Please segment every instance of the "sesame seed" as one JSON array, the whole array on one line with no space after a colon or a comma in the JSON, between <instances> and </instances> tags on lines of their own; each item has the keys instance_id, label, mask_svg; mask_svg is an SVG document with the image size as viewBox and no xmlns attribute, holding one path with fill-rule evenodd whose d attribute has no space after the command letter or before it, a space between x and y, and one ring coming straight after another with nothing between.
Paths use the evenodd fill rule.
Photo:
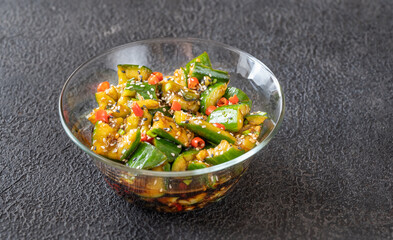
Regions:
<instances>
[{"instance_id":1,"label":"sesame seed","mask_svg":"<svg viewBox=\"0 0 393 240\"><path fill-rule=\"evenodd\" d=\"M181 145L177 145L177 148L182 148L182 146Z\"/></svg>"},{"instance_id":2,"label":"sesame seed","mask_svg":"<svg viewBox=\"0 0 393 240\"><path fill-rule=\"evenodd\" d=\"M175 153L171 153L172 156L175 157Z\"/></svg>"}]
</instances>

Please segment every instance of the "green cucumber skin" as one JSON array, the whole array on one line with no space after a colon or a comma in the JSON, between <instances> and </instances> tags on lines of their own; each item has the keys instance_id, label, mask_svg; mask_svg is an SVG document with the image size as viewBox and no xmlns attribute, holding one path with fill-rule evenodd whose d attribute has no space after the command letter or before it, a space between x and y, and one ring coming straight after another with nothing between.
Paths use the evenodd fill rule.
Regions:
<instances>
[{"instance_id":1,"label":"green cucumber skin","mask_svg":"<svg viewBox=\"0 0 393 240\"><path fill-rule=\"evenodd\" d=\"M188 160L189 158L194 159L197 154L200 151L194 150L196 149L193 149L186 151L179 155L173 163L172 166L171 170L174 171L185 171L187 170Z\"/></svg>"},{"instance_id":2,"label":"green cucumber skin","mask_svg":"<svg viewBox=\"0 0 393 240\"><path fill-rule=\"evenodd\" d=\"M202 126L200 125L182 123L180 124L184 126L188 129L200 136L216 144L218 144L223 140L225 140L229 142L230 143L234 143L236 142L232 139L228 137L222 135L210 129L206 128L202 128Z\"/></svg>"},{"instance_id":3,"label":"green cucumber skin","mask_svg":"<svg viewBox=\"0 0 393 240\"><path fill-rule=\"evenodd\" d=\"M152 99L157 100L157 96L156 93L157 89L157 85L151 85L146 82L136 82L134 78L127 81L126 87L124 91L135 91L142 96L145 100L148 99Z\"/></svg>"},{"instance_id":4,"label":"green cucumber skin","mask_svg":"<svg viewBox=\"0 0 393 240\"><path fill-rule=\"evenodd\" d=\"M244 103L248 105L250 108L251 110L252 104L252 100L250 100L246 93L245 93L241 90L235 87L228 87L224 95L225 98L230 99L228 98L235 96L233 95L237 95L238 98L240 103Z\"/></svg>"},{"instance_id":5,"label":"green cucumber skin","mask_svg":"<svg viewBox=\"0 0 393 240\"><path fill-rule=\"evenodd\" d=\"M259 125L263 124L264 120L268 119L269 118L267 113L265 112L259 112L255 113L252 113L245 116L245 119L249 122L253 122L253 125Z\"/></svg>"},{"instance_id":6,"label":"green cucumber skin","mask_svg":"<svg viewBox=\"0 0 393 240\"><path fill-rule=\"evenodd\" d=\"M202 53L202 54L196 57L187 63L186 66L187 74L190 70L190 68L193 63L196 63L198 58L199 58L201 64L206 65L204 66L212 67L212 65L209 57L207 53L205 52Z\"/></svg>"},{"instance_id":7,"label":"green cucumber skin","mask_svg":"<svg viewBox=\"0 0 393 240\"><path fill-rule=\"evenodd\" d=\"M121 67L122 67L126 69L130 69L136 71L140 70L145 71L145 72L147 76L147 77L151 75L149 74L152 74L152 70L151 69L147 67L142 65L128 64L120 64L116 66ZM136 77L134 78L138 78L138 75L136 75L130 78ZM148 80L144 78L143 80Z\"/></svg>"},{"instance_id":8,"label":"green cucumber skin","mask_svg":"<svg viewBox=\"0 0 393 240\"><path fill-rule=\"evenodd\" d=\"M184 76L184 84L185 84L184 86L188 87L188 77L189 69L187 68L182 68L184 67L180 68L183 72Z\"/></svg>"},{"instance_id":9,"label":"green cucumber skin","mask_svg":"<svg viewBox=\"0 0 393 240\"><path fill-rule=\"evenodd\" d=\"M209 141L206 141L205 146L203 149L204 149L214 148L218 145Z\"/></svg>"},{"instance_id":10,"label":"green cucumber skin","mask_svg":"<svg viewBox=\"0 0 393 240\"><path fill-rule=\"evenodd\" d=\"M173 162L180 153L182 149L183 148L178 148L176 144L169 141L165 139L157 138L158 137L154 138L153 143L156 148L162 152L167 156L167 161L169 162ZM172 153L175 155L174 157L172 154Z\"/></svg>"},{"instance_id":11,"label":"green cucumber skin","mask_svg":"<svg viewBox=\"0 0 393 240\"><path fill-rule=\"evenodd\" d=\"M175 138L169 134L164 130L159 128L155 128L148 131L147 133L150 137L154 137L158 136L169 140L175 142L175 143L183 145L182 143Z\"/></svg>"},{"instance_id":12,"label":"green cucumber skin","mask_svg":"<svg viewBox=\"0 0 393 240\"><path fill-rule=\"evenodd\" d=\"M166 163L163 168L163 171L168 171L166 172L171 171L171 164L170 163Z\"/></svg>"},{"instance_id":13,"label":"green cucumber skin","mask_svg":"<svg viewBox=\"0 0 393 240\"><path fill-rule=\"evenodd\" d=\"M224 83L217 83L215 84L210 86L201 94L200 101L201 105L200 106L200 110L204 115L206 110L209 106L207 106L207 102L212 98L213 94L219 91L223 91L223 93L222 95L225 93L222 88L226 88L226 84ZM218 101L222 96L219 96L217 98Z\"/></svg>"},{"instance_id":14,"label":"green cucumber skin","mask_svg":"<svg viewBox=\"0 0 393 240\"><path fill-rule=\"evenodd\" d=\"M182 95L184 100L187 101L198 101L200 98L199 94L195 93L196 92L187 88L183 89L185 90L181 90Z\"/></svg>"},{"instance_id":15,"label":"green cucumber skin","mask_svg":"<svg viewBox=\"0 0 393 240\"><path fill-rule=\"evenodd\" d=\"M156 109L150 109L149 112L152 116L154 116L156 112L160 112L164 114L166 116L171 117L173 116L169 113L170 107L164 106L165 107L160 107Z\"/></svg>"},{"instance_id":16,"label":"green cucumber skin","mask_svg":"<svg viewBox=\"0 0 393 240\"><path fill-rule=\"evenodd\" d=\"M131 168L142 169L150 169L159 166L164 163L167 159L167 158L164 153L160 151L155 147L154 146L144 142L141 142L139 146L134 153L130 158L127 165Z\"/></svg>"},{"instance_id":17,"label":"green cucumber skin","mask_svg":"<svg viewBox=\"0 0 393 240\"><path fill-rule=\"evenodd\" d=\"M193 161L189 163L187 167L187 170L193 170L206 168L209 167L205 164L197 161Z\"/></svg>"},{"instance_id":18,"label":"green cucumber skin","mask_svg":"<svg viewBox=\"0 0 393 240\"><path fill-rule=\"evenodd\" d=\"M199 81L203 79L204 76L206 76L210 77L213 81L217 83L220 82L228 83L229 81L229 76L228 72L219 70L211 69L213 68L203 65L202 63L196 62L191 72L190 77L196 77Z\"/></svg>"},{"instance_id":19,"label":"green cucumber skin","mask_svg":"<svg viewBox=\"0 0 393 240\"><path fill-rule=\"evenodd\" d=\"M140 143L141 137L140 128L139 130L138 128L136 137L135 141L128 150L124 153L120 159L121 161L128 158L132 153L136 150Z\"/></svg>"},{"instance_id":20,"label":"green cucumber skin","mask_svg":"<svg viewBox=\"0 0 393 240\"><path fill-rule=\"evenodd\" d=\"M244 154L245 151L244 150L240 150L235 147L232 146L230 149L221 155L212 157L210 158L206 158L205 161L206 162L212 165L217 165L226 162L235 158L243 154Z\"/></svg>"},{"instance_id":21,"label":"green cucumber skin","mask_svg":"<svg viewBox=\"0 0 393 240\"><path fill-rule=\"evenodd\" d=\"M210 114L207 120L208 122L213 123L219 123L224 125L225 126L225 130L234 132L238 132L242 127L243 126L243 122L239 123L240 120L243 121L243 116L240 111L239 109L242 105L226 105L228 106L223 106L219 107Z\"/></svg>"},{"instance_id":22,"label":"green cucumber skin","mask_svg":"<svg viewBox=\"0 0 393 240\"><path fill-rule=\"evenodd\" d=\"M140 70L142 69L148 72L152 72L153 71L149 68L143 65L129 64L118 64L120 65L116 65L124 68L134 68L136 70Z\"/></svg>"}]
</instances>

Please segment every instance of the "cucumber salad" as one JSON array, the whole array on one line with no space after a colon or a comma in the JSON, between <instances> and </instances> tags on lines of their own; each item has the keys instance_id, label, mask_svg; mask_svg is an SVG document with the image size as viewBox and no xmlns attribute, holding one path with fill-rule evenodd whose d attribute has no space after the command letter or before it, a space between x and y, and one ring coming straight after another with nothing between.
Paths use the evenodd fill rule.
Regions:
<instances>
[{"instance_id":1,"label":"cucumber salad","mask_svg":"<svg viewBox=\"0 0 393 240\"><path fill-rule=\"evenodd\" d=\"M118 65L118 85L112 85L106 81L99 84L95 96L98 106L86 117L94 126L92 137L92 151L107 158L123 163L132 168L160 171L182 171L200 169L223 163L238 157L256 146L262 129L263 123L268 117L265 112L251 112L252 100L240 89L228 86L231 77L227 72L219 70L213 68L208 54L205 52L193 59L184 66L174 71L173 75L165 76L159 72L154 72L145 66L125 64Z\"/></svg>"}]
</instances>

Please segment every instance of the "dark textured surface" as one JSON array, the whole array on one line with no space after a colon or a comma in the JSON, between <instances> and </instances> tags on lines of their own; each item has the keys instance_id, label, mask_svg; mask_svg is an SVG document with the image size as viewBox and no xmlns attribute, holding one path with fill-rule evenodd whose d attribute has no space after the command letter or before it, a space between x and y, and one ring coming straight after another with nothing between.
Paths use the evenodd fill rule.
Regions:
<instances>
[{"instance_id":1,"label":"dark textured surface","mask_svg":"<svg viewBox=\"0 0 393 240\"><path fill-rule=\"evenodd\" d=\"M105 238L228 239L285 238L393 239L393 56L393 1L267 1L219 2L211 1L162 1L156 3L143 1L131 3L124 1L23 1L1 0L0 5L0 146L0 239L84 238L99 239ZM233 191L222 201L204 210L178 215L158 213L138 208L117 197L106 185L91 160L68 139L60 124L57 109L58 96L65 80L78 65L108 48L132 41L158 37L196 37L216 40L245 50L265 62L281 81L286 95L287 111L282 127L275 139L266 147Z\"/></svg>"}]
</instances>

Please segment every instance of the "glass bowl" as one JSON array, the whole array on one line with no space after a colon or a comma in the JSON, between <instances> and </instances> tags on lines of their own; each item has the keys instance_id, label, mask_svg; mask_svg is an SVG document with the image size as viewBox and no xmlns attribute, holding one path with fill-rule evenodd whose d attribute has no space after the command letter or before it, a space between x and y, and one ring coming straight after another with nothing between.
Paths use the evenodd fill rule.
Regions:
<instances>
[{"instance_id":1,"label":"glass bowl","mask_svg":"<svg viewBox=\"0 0 393 240\"><path fill-rule=\"evenodd\" d=\"M213 202L220 200L233 186L237 182L248 167L250 162L265 145L270 141L277 131L284 115L284 96L279 83L271 71L259 60L247 53L227 45L208 40L194 39L165 38L140 41L127 44L113 48L95 57L78 67L66 81L62 90L59 101L59 112L62 125L73 142L93 159L95 164L101 171L106 181L116 193L130 202L160 211L173 212L187 211L202 208ZM108 81L112 84L117 85L117 64L136 64L148 66L154 71L159 71L166 75L171 75L175 69L185 65L189 61L204 51L210 55L213 68L228 71L230 75L230 85L242 89L253 101L252 111L266 111L269 115L272 121L265 121L259 145L246 153L228 162L208 168L190 171L172 172L162 172L138 169L133 169L99 155L90 150L91 144L91 136L93 125L86 119L86 115L97 106L94 95L98 84L103 81ZM258 158L263 158L259 153Z\"/></svg>"}]
</instances>

